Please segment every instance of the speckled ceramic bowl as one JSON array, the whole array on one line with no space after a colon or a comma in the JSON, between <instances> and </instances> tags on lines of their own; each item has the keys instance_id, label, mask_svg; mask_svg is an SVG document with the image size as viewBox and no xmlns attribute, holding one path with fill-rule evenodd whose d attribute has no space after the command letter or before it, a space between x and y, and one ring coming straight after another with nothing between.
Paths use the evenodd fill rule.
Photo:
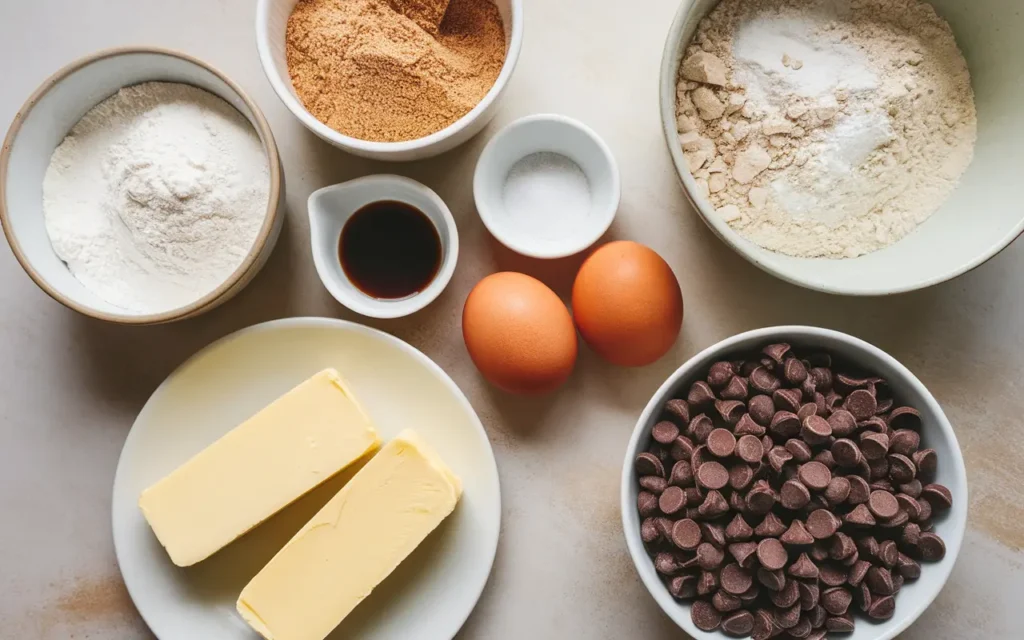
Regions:
<instances>
[{"instance_id":1,"label":"speckled ceramic bowl","mask_svg":"<svg viewBox=\"0 0 1024 640\"><path fill-rule=\"evenodd\" d=\"M650 429L661 418L663 405L669 399L686 395L691 384L706 373L712 363L756 352L767 344L785 342L797 349L826 351L842 360L886 379L897 402L918 408L922 417L921 446L936 449L939 462L935 481L949 487L953 497L953 508L934 517L935 532L945 541L946 555L938 563L923 563L919 580L906 582L896 599L896 613L887 621L876 623L857 613L855 632L841 636L850 640L890 640L909 627L935 599L949 577L963 541L967 518L968 496L965 465L955 433L937 401L910 371L887 353L868 343L843 333L814 327L784 326L756 330L733 336L706 349L682 365L656 392L640 417L628 445L622 469L620 498L623 524L627 546L641 580L661 608L682 630L699 640L725 640L728 636L718 631L709 633L700 630L692 623L689 603L678 602L670 594L658 575L640 537L640 518L637 511L638 482L634 469L634 461L638 453L646 450L650 442Z\"/></svg>"}]
</instances>

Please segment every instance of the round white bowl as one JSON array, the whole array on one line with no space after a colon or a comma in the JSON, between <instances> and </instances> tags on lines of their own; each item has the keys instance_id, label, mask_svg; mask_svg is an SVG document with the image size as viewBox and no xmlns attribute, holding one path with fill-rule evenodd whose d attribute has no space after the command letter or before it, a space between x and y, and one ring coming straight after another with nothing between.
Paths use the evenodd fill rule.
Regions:
<instances>
[{"instance_id":1,"label":"round white bowl","mask_svg":"<svg viewBox=\"0 0 1024 640\"><path fill-rule=\"evenodd\" d=\"M523 255L536 258L560 258L581 252L598 240L610 227L619 206L621 189L618 166L609 147L591 128L569 117L553 114L536 114L519 119L508 125L490 140L479 158L475 171L473 185L477 210L488 231L505 246ZM523 158L540 152L550 152L566 157L580 167L589 182L591 197L591 208L584 224L570 234L556 238L539 230L535 234L511 222L512 218L504 210L504 186L511 169Z\"/></svg>"},{"instance_id":2,"label":"round white bowl","mask_svg":"<svg viewBox=\"0 0 1024 640\"><path fill-rule=\"evenodd\" d=\"M514 70L521 50L523 37L523 13L522 0L490 0L498 7L506 32L506 57L500 73L494 84L481 101L468 113L448 127L423 138L400 142L376 142L362 140L341 134L321 122L306 109L294 91L288 71L285 47L287 22L298 0L258 0L256 14L256 40L261 63L267 77L278 96L301 123L323 140L354 155L384 161L410 161L432 157L450 150L467 141L482 130L495 115L497 104Z\"/></svg>"},{"instance_id":3,"label":"round white bowl","mask_svg":"<svg viewBox=\"0 0 1024 640\"><path fill-rule=\"evenodd\" d=\"M422 309L436 299L449 283L456 267L459 251L459 239L457 227L449 208L433 190L411 179L395 175L373 175L322 188L312 193L308 200L312 252L316 269L325 287L338 302L357 313L374 318L395 318L407 316ZM371 203L386 200L403 202L426 214L437 230L442 250L441 264L435 277L423 291L401 299L378 299L365 294L354 285L345 273L339 258L339 244L342 230L349 218L360 209Z\"/></svg>"},{"instance_id":4,"label":"round white bowl","mask_svg":"<svg viewBox=\"0 0 1024 640\"><path fill-rule=\"evenodd\" d=\"M284 179L276 145L270 127L258 107L241 88L216 69L195 58L179 52L151 47L131 47L104 50L72 62L47 79L29 98L16 115L0 151L0 222L16 258L35 283L54 299L72 309L97 319L126 324L157 324L193 317L224 303L248 284L264 265L276 243L283 222ZM42 205L42 182L53 152L73 126L90 109L125 86L152 81L176 82L192 85L219 96L239 111L253 126L260 138L268 161L271 182L265 219L250 251L236 270L215 290L184 307L156 314L135 314L116 307L95 295L77 280L53 250L45 227Z\"/></svg>"},{"instance_id":5,"label":"round white bowl","mask_svg":"<svg viewBox=\"0 0 1024 640\"><path fill-rule=\"evenodd\" d=\"M855 632L841 635L849 640L890 640L910 626L932 602L945 584L953 568L964 537L968 506L968 495L965 465L955 433L939 404L920 381L905 367L887 353L864 341L840 332L807 326L780 326L749 331L726 339L697 354L672 374L653 396L640 417L628 445L622 469L620 497L623 526L628 550L643 583L661 608L679 627L698 640L723 640L729 636L719 631L703 632L692 623L689 603L677 603L657 574L640 537L640 519L636 507L639 488L633 465L637 454L649 446L651 426L658 422L665 401L686 394L690 384L705 374L712 363L759 350L768 343L785 342L797 348L823 350L887 379L895 399L919 410L922 418L922 446L935 449L939 457L936 481L948 487L953 497L953 508L934 519L935 532L941 536L946 546L946 555L939 563L923 563L919 580L906 582L896 599L895 615L887 621L875 623L857 614Z\"/></svg>"},{"instance_id":6,"label":"round white bowl","mask_svg":"<svg viewBox=\"0 0 1024 640\"><path fill-rule=\"evenodd\" d=\"M978 138L974 160L956 190L941 208L907 237L882 250L853 259L838 260L798 258L768 251L742 237L723 220L697 188L678 143L675 114L676 79L682 53L700 21L719 0L682 0L668 34L660 72L660 107L664 131L672 158L688 199L711 230L748 261L783 280L815 290L846 295L885 295L921 289L953 278L986 262L1024 232L1024 183L1020 176L1024 160L1024 128L1019 117L1019 105L1024 103L1024 85L1016 62L1024 57L1024 41L1018 36L1024 29L1024 16L1017 3L1000 0L929 0L939 14L949 22L971 70L978 115Z\"/></svg>"}]
</instances>

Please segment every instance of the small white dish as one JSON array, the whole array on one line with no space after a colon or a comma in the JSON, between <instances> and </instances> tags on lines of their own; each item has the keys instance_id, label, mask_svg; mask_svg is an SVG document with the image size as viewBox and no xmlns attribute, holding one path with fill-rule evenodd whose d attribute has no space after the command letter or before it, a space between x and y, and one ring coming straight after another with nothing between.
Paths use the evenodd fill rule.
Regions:
<instances>
[{"instance_id":1,"label":"small white dish","mask_svg":"<svg viewBox=\"0 0 1024 640\"><path fill-rule=\"evenodd\" d=\"M259 107L241 88L221 72L202 61L182 52L152 47L127 47L102 50L71 62L44 81L19 109L0 150L0 223L16 258L33 281L46 293L65 306L93 318L116 323L145 325L165 323L197 316L229 300L246 286L266 263L278 239L284 217L284 175L273 134ZM72 273L52 248L42 212L42 181L55 148L62 142L71 128L92 108L124 87L150 81L176 82L195 86L225 100L250 122L261 140L271 173L269 197L262 227L243 261L216 289L185 306L160 313L139 314L116 307L86 288Z\"/></svg>"},{"instance_id":2,"label":"small white dish","mask_svg":"<svg viewBox=\"0 0 1024 640\"><path fill-rule=\"evenodd\" d=\"M497 112L496 107L518 62L523 40L523 0L492 0L501 15L506 34L506 57L495 83L481 101L468 113L448 127L423 138L400 142L376 142L363 140L342 134L322 123L306 109L294 90L288 70L285 46L287 22L298 0L258 0L256 10L256 42L262 68L276 94L298 120L321 139L343 150L358 156L385 161L410 161L432 157L450 150L464 143L481 131Z\"/></svg>"},{"instance_id":3,"label":"small white dish","mask_svg":"<svg viewBox=\"0 0 1024 640\"><path fill-rule=\"evenodd\" d=\"M373 318L395 318L407 316L424 308L439 296L451 279L458 259L459 247L458 231L453 217L446 204L433 190L414 180L396 175L373 175L322 188L312 193L308 200L312 254L318 275L326 288L338 302L355 312ZM339 245L342 229L353 214L370 203L389 200L407 203L425 214L434 225L440 238L442 254L441 264L433 280L423 291L402 299L382 299L371 297L357 288L346 275L339 258Z\"/></svg>"},{"instance_id":4,"label":"small white dish","mask_svg":"<svg viewBox=\"0 0 1024 640\"><path fill-rule=\"evenodd\" d=\"M579 253L597 241L610 227L619 205L621 188L618 167L609 147L592 129L572 118L554 114L538 114L522 118L508 125L489 141L479 159L475 170L473 187L476 206L482 221L492 235L507 247L523 255L536 258L559 258ZM517 220L506 206L506 185L511 172L520 162L535 154L551 154L562 157L579 167L589 183L590 209L570 231L564 232L557 223L547 226Z\"/></svg>"},{"instance_id":5,"label":"small white dish","mask_svg":"<svg viewBox=\"0 0 1024 640\"><path fill-rule=\"evenodd\" d=\"M492 567L500 530L501 498L495 458L483 426L464 395L440 367L416 349L392 336L355 323L323 318L293 318L252 326L206 347L171 374L145 404L125 442L114 479L112 513L113 537L118 564L133 602L155 635L162 640L252 640L257 636L236 613L235 602L243 587L299 528L339 489L347 473L340 474L204 562L184 570L173 565L136 506L140 492L299 382L325 367L336 367L345 377L386 440L412 425L463 481L464 495L453 513L328 638L449 640L458 632L479 598Z\"/></svg>"},{"instance_id":6,"label":"small white dish","mask_svg":"<svg viewBox=\"0 0 1024 640\"><path fill-rule=\"evenodd\" d=\"M766 345L779 342L790 343L795 349L824 351L886 379L895 400L918 409L922 417L921 446L935 449L939 457L935 481L949 488L953 498L952 508L934 517L935 532L945 541L946 553L942 560L934 563L924 562L920 578L906 583L899 592L894 615L888 620L875 622L855 611L856 625L854 633L839 636L851 640L890 640L908 628L935 599L949 578L964 539L968 508L968 490L965 464L954 430L939 404L919 379L895 358L870 343L837 331L807 326L781 326L753 330L730 337L700 352L677 369L655 393L639 418L626 450L620 485L620 506L627 547L642 582L660 607L682 630L697 640L724 640L729 637L722 631L706 632L696 628L691 618L690 602L676 602L658 575L640 537L640 519L636 507L639 487L634 468L635 457L649 445L651 428L661 417L664 403L671 398L684 397L690 385L716 361L733 359L759 350Z\"/></svg>"}]
</instances>

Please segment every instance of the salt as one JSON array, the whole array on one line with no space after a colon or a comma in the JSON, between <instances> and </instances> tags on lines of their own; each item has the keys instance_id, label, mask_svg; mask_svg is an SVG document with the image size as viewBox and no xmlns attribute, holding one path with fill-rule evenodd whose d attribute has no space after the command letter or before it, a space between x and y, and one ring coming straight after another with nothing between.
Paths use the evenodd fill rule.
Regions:
<instances>
[{"instance_id":1,"label":"salt","mask_svg":"<svg viewBox=\"0 0 1024 640\"><path fill-rule=\"evenodd\" d=\"M504 217L503 223L516 233L544 240L559 240L576 234L586 223L592 209L591 188L587 176L575 162L563 155L549 152L538 152L525 157L512 166L506 179L503 190L503 209L497 214Z\"/></svg>"}]
</instances>

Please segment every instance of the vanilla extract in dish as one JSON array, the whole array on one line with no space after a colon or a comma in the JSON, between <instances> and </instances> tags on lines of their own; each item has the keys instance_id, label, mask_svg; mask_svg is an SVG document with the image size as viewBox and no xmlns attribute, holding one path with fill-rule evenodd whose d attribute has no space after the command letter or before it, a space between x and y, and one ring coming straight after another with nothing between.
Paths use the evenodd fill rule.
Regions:
<instances>
[{"instance_id":1,"label":"vanilla extract in dish","mask_svg":"<svg viewBox=\"0 0 1024 640\"><path fill-rule=\"evenodd\" d=\"M343 271L354 286L367 295L379 299L402 299L423 291L433 280L438 273L442 257L441 240L436 227L426 214L409 204L397 201L377 201L369 204L356 211L344 224L339 242L339 257Z\"/></svg>"}]
</instances>

